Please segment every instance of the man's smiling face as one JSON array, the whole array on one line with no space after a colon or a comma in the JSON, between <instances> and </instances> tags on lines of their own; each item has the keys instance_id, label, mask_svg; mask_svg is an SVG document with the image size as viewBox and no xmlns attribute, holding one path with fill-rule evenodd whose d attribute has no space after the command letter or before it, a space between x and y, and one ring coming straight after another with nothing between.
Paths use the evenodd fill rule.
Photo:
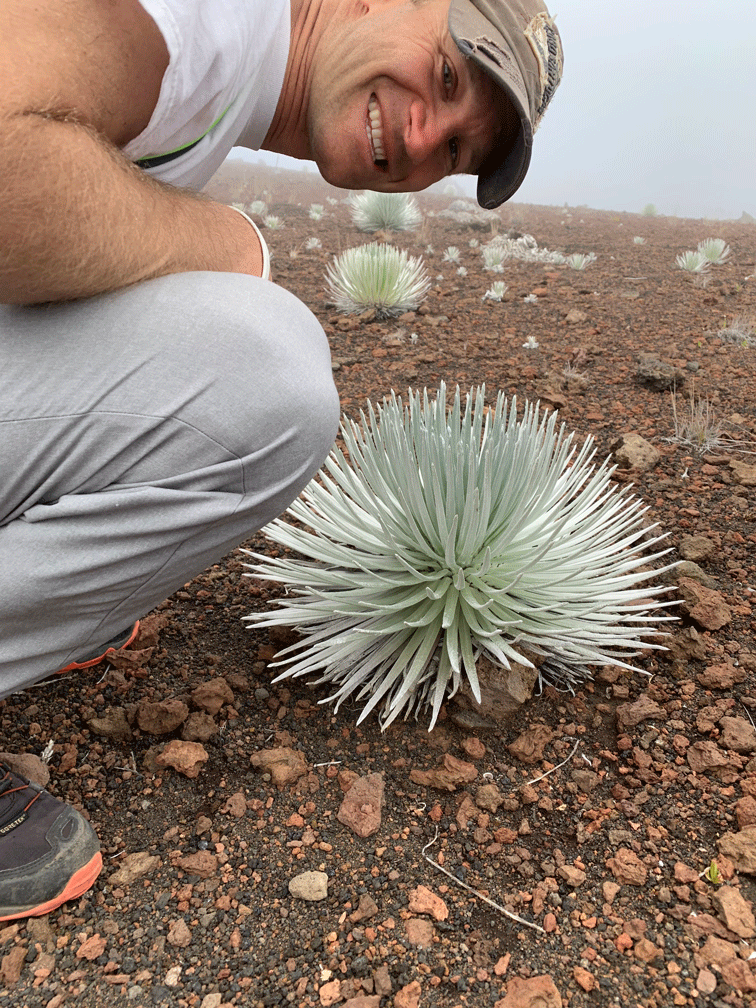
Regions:
<instances>
[{"instance_id":1,"label":"man's smiling face","mask_svg":"<svg viewBox=\"0 0 756 1008\"><path fill-rule=\"evenodd\" d=\"M454 172L475 173L503 126L508 104L489 78L461 54L448 31L448 0L425 0L418 4L405 0L367 0L337 27L332 25L322 38L313 64L307 118L311 154L326 181L343 188L415 192Z\"/></svg>"}]
</instances>

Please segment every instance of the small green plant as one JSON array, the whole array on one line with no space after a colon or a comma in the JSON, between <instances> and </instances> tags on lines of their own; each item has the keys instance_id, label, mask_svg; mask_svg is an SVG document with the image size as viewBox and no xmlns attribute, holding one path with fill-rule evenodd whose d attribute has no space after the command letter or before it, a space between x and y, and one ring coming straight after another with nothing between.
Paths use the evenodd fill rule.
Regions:
<instances>
[{"instance_id":1,"label":"small green plant","mask_svg":"<svg viewBox=\"0 0 756 1008\"><path fill-rule=\"evenodd\" d=\"M713 884L716 885L721 885L724 881L715 859L712 859L707 869L703 873L703 877Z\"/></svg>"},{"instance_id":2,"label":"small green plant","mask_svg":"<svg viewBox=\"0 0 756 1008\"><path fill-rule=\"evenodd\" d=\"M367 191L349 197L348 201L351 207L352 220L358 230L370 233L383 229L396 230L411 230L419 226L422 221L422 214L414 197L405 193L387 193Z\"/></svg>"},{"instance_id":3,"label":"small green plant","mask_svg":"<svg viewBox=\"0 0 756 1008\"><path fill-rule=\"evenodd\" d=\"M373 307L379 318L389 318L417 308L427 294L431 282L422 259L410 256L407 252L386 244L375 242L347 250L337 257L327 269L326 288L338 310L347 314L357 314Z\"/></svg>"},{"instance_id":4,"label":"small green plant","mask_svg":"<svg viewBox=\"0 0 756 1008\"><path fill-rule=\"evenodd\" d=\"M261 200L255 200L248 205L246 212L252 215L264 216L267 212L267 204Z\"/></svg>"},{"instance_id":5,"label":"small green plant","mask_svg":"<svg viewBox=\"0 0 756 1008\"><path fill-rule=\"evenodd\" d=\"M689 250L677 255L675 261L678 268L684 271L699 274L708 272L711 264L709 260L700 252L696 250Z\"/></svg>"},{"instance_id":6,"label":"small green plant","mask_svg":"<svg viewBox=\"0 0 756 1008\"><path fill-rule=\"evenodd\" d=\"M642 502L610 483L613 470L607 462L597 467L591 438L578 448L553 411L542 414L536 404L526 404L521 419L501 392L489 408L483 387L462 396L458 388L448 403L444 384L435 396L410 390L406 404L394 394L376 408L370 402L359 423L345 418L341 427L344 449L335 447L321 471L287 512L297 525L278 518L264 532L293 555L269 556L252 552L251 575L286 586L277 608L245 617L252 627L294 626L303 639L278 653L279 679L321 673L317 683L331 683L336 707L350 697L366 702L358 721L381 708L383 726L428 706L432 728L444 700L466 682L477 699L481 697L475 662L480 655L508 669L511 662L533 666L526 653L541 655L540 680L567 690L591 677L590 666L608 664L630 669L626 661L662 632L652 626L664 604L653 597L669 589L645 586L654 575L650 565L669 550L652 552L663 537L647 538Z\"/></svg>"},{"instance_id":7,"label":"small green plant","mask_svg":"<svg viewBox=\"0 0 756 1008\"><path fill-rule=\"evenodd\" d=\"M647 203L644 208L642 212L644 216L651 217L655 217L657 214L657 209L655 205L651 203Z\"/></svg>"}]
</instances>

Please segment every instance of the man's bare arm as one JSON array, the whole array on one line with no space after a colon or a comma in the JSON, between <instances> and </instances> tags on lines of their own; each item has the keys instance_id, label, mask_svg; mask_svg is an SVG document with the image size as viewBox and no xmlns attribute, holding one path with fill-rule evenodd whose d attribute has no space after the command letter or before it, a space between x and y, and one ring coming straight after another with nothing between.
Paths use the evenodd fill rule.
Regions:
<instances>
[{"instance_id":1,"label":"man's bare arm","mask_svg":"<svg viewBox=\"0 0 756 1008\"><path fill-rule=\"evenodd\" d=\"M14 83L0 98L0 303L27 303L78 298L126 286L151 277L179 271L212 270L261 274L262 249L253 229L235 210L157 182L127 161L117 148L144 127L156 97L158 53L140 75L143 52L129 35L129 12L145 17L133 0L107 5L88 0L19 3L0 17L4 41L0 78ZM77 27L64 38L55 17L66 19ZM153 91L145 96L143 82L151 80ZM39 51L47 55L40 68Z\"/></svg>"},{"instance_id":2,"label":"man's bare arm","mask_svg":"<svg viewBox=\"0 0 756 1008\"><path fill-rule=\"evenodd\" d=\"M253 228L232 209L156 182L130 163L89 127L29 112L0 122L0 178L2 182L2 211L0 215L0 303L28 303L72 299L104 292L168 273L196 270L240 272L261 275L263 253Z\"/></svg>"}]
</instances>

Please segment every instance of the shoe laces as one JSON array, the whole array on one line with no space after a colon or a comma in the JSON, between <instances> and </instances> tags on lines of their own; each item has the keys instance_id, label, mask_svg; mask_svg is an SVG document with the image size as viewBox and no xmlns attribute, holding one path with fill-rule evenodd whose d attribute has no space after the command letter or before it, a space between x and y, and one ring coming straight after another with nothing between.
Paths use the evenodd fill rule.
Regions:
<instances>
[{"instance_id":1,"label":"shoe laces","mask_svg":"<svg viewBox=\"0 0 756 1008\"><path fill-rule=\"evenodd\" d=\"M4 774L0 779L0 798L9 797L22 791L28 789L32 792L32 796L28 803L24 806L23 811L25 811L38 799L42 792L42 789L34 785L12 772L10 768L7 764L0 762L0 770Z\"/></svg>"}]
</instances>

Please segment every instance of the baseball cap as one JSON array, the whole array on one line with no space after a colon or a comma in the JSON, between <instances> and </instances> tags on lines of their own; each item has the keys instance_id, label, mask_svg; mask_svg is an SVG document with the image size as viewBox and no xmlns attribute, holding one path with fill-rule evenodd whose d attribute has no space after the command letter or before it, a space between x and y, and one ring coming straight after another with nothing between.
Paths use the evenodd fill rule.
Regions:
<instances>
[{"instance_id":1,"label":"baseball cap","mask_svg":"<svg viewBox=\"0 0 756 1008\"><path fill-rule=\"evenodd\" d=\"M481 166L478 175L477 196L479 205L493 210L513 195L523 181L530 163L534 133L561 79L563 56L560 37L553 20L539 0L451 0L448 18L450 32L459 50L481 67L501 89L511 102L519 122L513 139L511 129L501 135Z\"/></svg>"}]
</instances>

